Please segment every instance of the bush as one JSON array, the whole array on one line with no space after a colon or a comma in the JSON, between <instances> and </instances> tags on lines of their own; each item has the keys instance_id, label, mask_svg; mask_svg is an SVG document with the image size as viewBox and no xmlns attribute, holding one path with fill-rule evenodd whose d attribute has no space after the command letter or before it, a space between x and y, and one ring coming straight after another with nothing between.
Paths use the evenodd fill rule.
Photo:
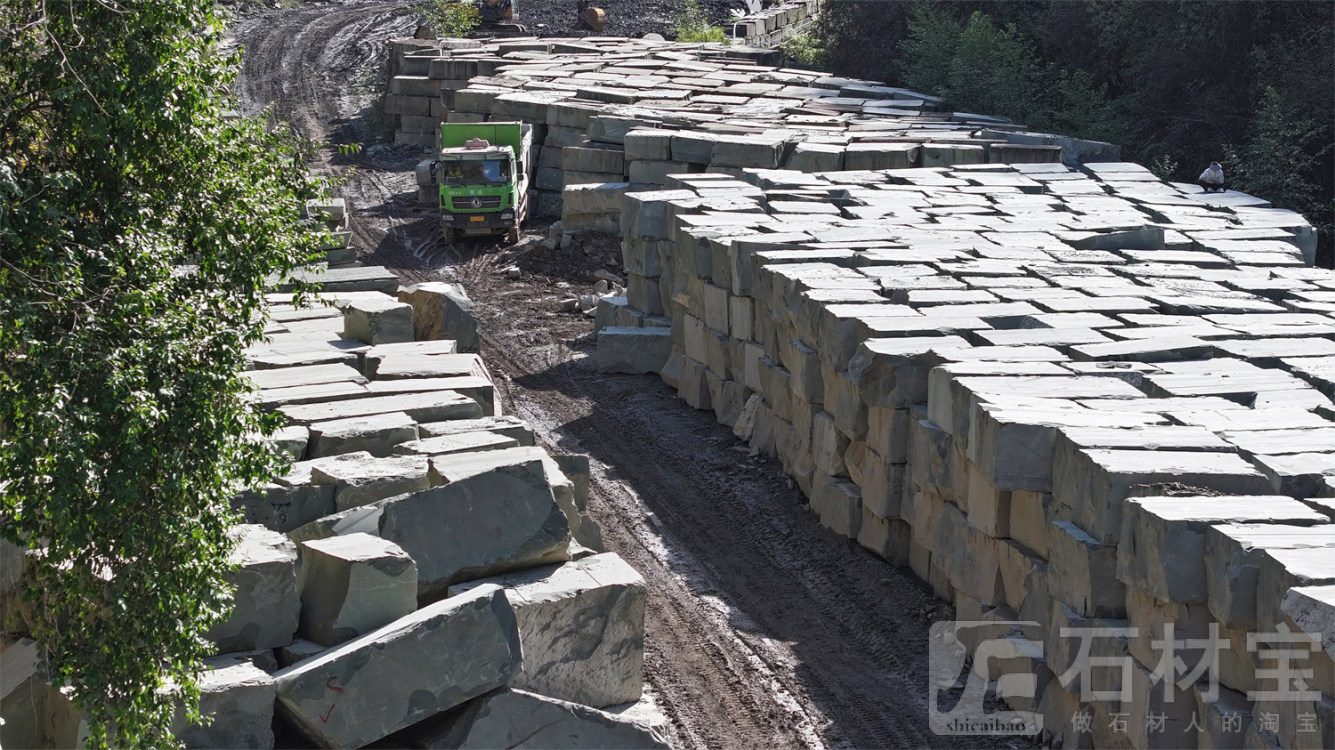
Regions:
<instances>
[{"instance_id":1,"label":"bush","mask_svg":"<svg viewBox=\"0 0 1335 750\"><path fill-rule=\"evenodd\" d=\"M673 32L677 41L687 43L728 43L729 41L723 28L710 25L707 17L697 0L685 0L678 12Z\"/></svg>"},{"instance_id":2,"label":"bush","mask_svg":"<svg viewBox=\"0 0 1335 750\"><path fill-rule=\"evenodd\" d=\"M437 36L448 37L465 37L481 24L481 12L470 0L433 0L417 7L424 23L429 25Z\"/></svg>"},{"instance_id":3,"label":"bush","mask_svg":"<svg viewBox=\"0 0 1335 750\"><path fill-rule=\"evenodd\" d=\"M787 65L809 68L822 68L826 65L828 57L827 51L813 34L806 33L799 33L791 36L780 46Z\"/></svg>"}]
</instances>

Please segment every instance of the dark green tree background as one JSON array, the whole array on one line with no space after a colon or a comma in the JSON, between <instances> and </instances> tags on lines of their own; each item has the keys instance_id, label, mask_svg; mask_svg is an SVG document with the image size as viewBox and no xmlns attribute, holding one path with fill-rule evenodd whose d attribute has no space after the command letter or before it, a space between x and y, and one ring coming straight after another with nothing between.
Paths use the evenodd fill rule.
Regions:
<instances>
[{"instance_id":1,"label":"dark green tree background","mask_svg":"<svg viewBox=\"0 0 1335 750\"><path fill-rule=\"evenodd\" d=\"M253 120L225 116L237 60L217 51L222 28L206 0L5 0L0 5L0 534L28 550L23 617L4 626L25 630L46 649L53 672L91 719L94 744L169 745L174 708L198 695L192 677L211 648L202 636L226 611L229 499L241 486L271 477L278 460L254 435L272 427L249 406L242 348L262 337L265 281L307 260L320 238L300 225L300 209L321 187L307 172L309 149Z\"/></svg>"},{"instance_id":2,"label":"dark green tree background","mask_svg":"<svg viewBox=\"0 0 1335 750\"><path fill-rule=\"evenodd\" d=\"M953 109L1008 116L1034 128L1119 144L1127 160L1168 166L1168 178L1191 182L1210 161L1222 161L1233 185L1300 212L1319 228L1322 264L1332 265L1332 225L1335 221L1335 4L1325 0L989 0L839 0L828 3L819 30L831 66L837 74L885 80L942 95Z\"/></svg>"}]
</instances>

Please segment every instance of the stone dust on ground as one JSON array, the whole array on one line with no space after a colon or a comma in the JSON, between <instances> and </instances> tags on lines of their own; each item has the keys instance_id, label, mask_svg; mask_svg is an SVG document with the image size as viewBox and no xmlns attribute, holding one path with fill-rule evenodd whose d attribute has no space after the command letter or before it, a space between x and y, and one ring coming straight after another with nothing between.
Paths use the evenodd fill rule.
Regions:
<instances>
[{"instance_id":1,"label":"stone dust on ground","mask_svg":"<svg viewBox=\"0 0 1335 750\"><path fill-rule=\"evenodd\" d=\"M327 157L321 168L344 176L354 242L366 262L388 266L407 284L434 278L461 281L475 303L483 345L504 409L529 421L545 448L590 455L593 487L589 511L602 527L607 547L631 563L648 581L646 676L649 693L671 721L675 744L684 748L789 747L979 747L932 734L927 723L927 635L929 624L953 615L918 580L821 527L776 461L752 453L709 413L691 410L656 376L601 375L593 366L592 322L585 314L555 312L559 297L592 289L593 272L618 259L614 237L578 237L565 249L520 251L493 240L471 240L451 246L442 242L433 208L415 203L412 167L421 152L373 144L352 157ZM233 33L246 50L242 83L243 109L252 113L272 105L274 117L313 137L336 143L374 143L387 39L412 34L417 18L400 2L350 0L247 13ZM545 227L533 227L526 243L546 237Z\"/></svg>"}]
</instances>

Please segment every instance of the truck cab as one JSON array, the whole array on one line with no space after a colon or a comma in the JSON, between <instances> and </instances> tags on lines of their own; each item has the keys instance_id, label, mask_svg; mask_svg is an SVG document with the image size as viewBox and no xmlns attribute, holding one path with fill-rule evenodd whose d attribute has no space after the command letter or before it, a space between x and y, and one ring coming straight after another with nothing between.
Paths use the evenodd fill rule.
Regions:
<instances>
[{"instance_id":1,"label":"truck cab","mask_svg":"<svg viewBox=\"0 0 1335 750\"><path fill-rule=\"evenodd\" d=\"M527 166L522 154L516 154L516 148L525 149L518 124L497 124L443 125L441 144L434 166L434 178L438 186L442 228L447 237L505 234L508 242L517 242L520 225L525 217L527 200Z\"/></svg>"}]
</instances>

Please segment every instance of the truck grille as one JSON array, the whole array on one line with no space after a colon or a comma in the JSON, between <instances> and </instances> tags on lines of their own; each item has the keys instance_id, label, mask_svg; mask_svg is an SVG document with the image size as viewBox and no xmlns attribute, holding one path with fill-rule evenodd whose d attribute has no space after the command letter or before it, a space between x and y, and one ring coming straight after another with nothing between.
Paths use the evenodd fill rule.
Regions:
<instances>
[{"instance_id":1,"label":"truck grille","mask_svg":"<svg viewBox=\"0 0 1335 750\"><path fill-rule=\"evenodd\" d=\"M471 210L500 208L502 199L500 196L477 196L473 197L453 197L451 205L454 210Z\"/></svg>"}]
</instances>

